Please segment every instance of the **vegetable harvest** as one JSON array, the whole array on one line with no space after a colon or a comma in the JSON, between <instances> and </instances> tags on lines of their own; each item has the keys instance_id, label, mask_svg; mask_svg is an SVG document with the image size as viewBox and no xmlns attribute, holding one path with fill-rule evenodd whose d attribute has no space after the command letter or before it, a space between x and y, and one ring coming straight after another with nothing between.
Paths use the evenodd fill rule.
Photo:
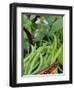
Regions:
<instances>
[{"instance_id":1,"label":"vegetable harvest","mask_svg":"<svg viewBox=\"0 0 74 90\"><path fill-rule=\"evenodd\" d=\"M52 70L54 69L51 69L55 66L57 67L58 68L54 70L57 70L56 73L62 73L63 71L63 16L47 15L39 15L41 16L35 15L23 15L23 48L24 52L23 65L23 75L28 75L41 74L41 72L45 73L46 70L50 72L47 72L47 74L49 74L53 72ZM56 66L55 64L57 62ZM49 70L48 69L49 67Z\"/></svg>"}]
</instances>

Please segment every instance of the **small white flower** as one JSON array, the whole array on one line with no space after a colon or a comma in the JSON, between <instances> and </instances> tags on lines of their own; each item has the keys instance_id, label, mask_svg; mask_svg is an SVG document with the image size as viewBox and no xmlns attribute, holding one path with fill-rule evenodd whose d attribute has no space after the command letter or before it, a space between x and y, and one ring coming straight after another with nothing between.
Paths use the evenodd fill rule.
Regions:
<instances>
[{"instance_id":1,"label":"small white flower","mask_svg":"<svg viewBox=\"0 0 74 90\"><path fill-rule=\"evenodd\" d=\"M43 22L47 25L48 25L48 23L44 18Z\"/></svg>"},{"instance_id":2,"label":"small white flower","mask_svg":"<svg viewBox=\"0 0 74 90\"><path fill-rule=\"evenodd\" d=\"M38 17L35 23L38 24L40 23L40 19Z\"/></svg>"}]
</instances>

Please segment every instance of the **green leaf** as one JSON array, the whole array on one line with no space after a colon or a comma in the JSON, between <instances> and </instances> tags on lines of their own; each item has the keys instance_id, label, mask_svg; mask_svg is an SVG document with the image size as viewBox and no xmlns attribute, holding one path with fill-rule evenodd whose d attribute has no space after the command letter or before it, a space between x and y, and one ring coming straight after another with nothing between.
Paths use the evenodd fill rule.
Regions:
<instances>
[{"instance_id":1,"label":"green leaf","mask_svg":"<svg viewBox=\"0 0 74 90\"><path fill-rule=\"evenodd\" d=\"M56 16L45 16L45 17L48 22L49 26L51 26L55 20L56 18Z\"/></svg>"},{"instance_id":2,"label":"green leaf","mask_svg":"<svg viewBox=\"0 0 74 90\"><path fill-rule=\"evenodd\" d=\"M25 31L23 31L23 39L28 39L27 34L26 35Z\"/></svg>"},{"instance_id":3,"label":"green leaf","mask_svg":"<svg viewBox=\"0 0 74 90\"><path fill-rule=\"evenodd\" d=\"M36 41L40 41L44 38L47 33L46 30L40 30L38 29L34 34L35 39Z\"/></svg>"},{"instance_id":4,"label":"green leaf","mask_svg":"<svg viewBox=\"0 0 74 90\"><path fill-rule=\"evenodd\" d=\"M24 27L31 32L31 28L32 22L28 19L27 19L24 24Z\"/></svg>"},{"instance_id":5,"label":"green leaf","mask_svg":"<svg viewBox=\"0 0 74 90\"><path fill-rule=\"evenodd\" d=\"M35 15L31 15L30 18L30 20L32 20L37 16Z\"/></svg>"},{"instance_id":6,"label":"green leaf","mask_svg":"<svg viewBox=\"0 0 74 90\"><path fill-rule=\"evenodd\" d=\"M26 48L28 51L29 47L29 43L28 38L25 32L23 30L23 48Z\"/></svg>"},{"instance_id":7,"label":"green leaf","mask_svg":"<svg viewBox=\"0 0 74 90\"><path fill-rule=\"evenodd\" d=\"M60 52L58 56L58 61L62 66L63 64L63 47L62 47Z\"/></svg>"},{"instance_id":8,"label":"green leaf","mask_svg":"<svg viewBox=\"0 0 74 90\"><path fill-rule=\"evenodd\" d=\"M31 27L32 31L36 31L37 27L38 26L34 23L32 23Z\"/></svg>"},{"instance_id":9,"label":"green leaf","mask_svg":"<svg viewBox=\"0 0 74 90\"><path fill-rule=\"evenodd\" d=\"M27 15L24 15L23 18L23 27L24 27L31 32L31 27L32 23L30 19L29 19Z\"/></svg>"},{"instance_id":10,"label":"green leaf","mask_svg":"<svg viewBox=\"0 0 74 90\"><path fill-rule=\"evenodd\" d=\"M63 19L62 18L57 20L53 23L51 30L53 32L58 32L59 29L60 31L63 27Z\"/></svg>"}]
</instances>

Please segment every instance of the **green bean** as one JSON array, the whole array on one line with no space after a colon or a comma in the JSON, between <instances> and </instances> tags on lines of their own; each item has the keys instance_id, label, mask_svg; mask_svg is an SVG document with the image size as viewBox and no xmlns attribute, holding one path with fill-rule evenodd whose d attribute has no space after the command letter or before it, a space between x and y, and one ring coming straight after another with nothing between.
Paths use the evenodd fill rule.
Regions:
<instances>
[{"instance_id":1,"label":"green bean","mask_svg":"<svg viewBox=\"0 0 74 90\"><path fill-rule=\"evenodd\" d=\"M28 61L24 63L25 73L27 73L29 68L29 64L32 60L36 53L35 52L31 54L31 57L29 57Z\"/></svg>"},{"instance_id":2,"label":"green bean","mask_svg":"<svg viewBox=\"0 0 74 90\"><path fill-rule=\"evenodd\" d=\"M56 54L55 55L51 60L52 61L51 64L53 64L56 59L61 51L62 47L62 45L58 50Z\"/></svg>"},{"instance_id":3,"label":"green bean","mask_svg":"<svg viewBox=\"0 0 74 90\"><path fill-rule=\"evenodd\" d=\"M40 64L38 60L34 66L32 72L38 65L39 64ZM46 53L44 51L40 54L44 55Z\"/></svg>"},{"instance_id":4,"label":"green bean","mask_svg":"<svg viewBox=\"0 0 74 90\"><path fill-rule=\"evenodd\" d=\"M46 68L47 67L45 63L44 58L43 59L43 63L41 68L40 71Z\"/></svg>"},{"instance_id":5,"label":"green bean","mask_svg":"<svg viewBox=\"0 0 74 90\"><path fill-rule=\"evenodd\" d=\"M50 55L51 57L50 52L47 57L47 64L50 65Z\"/></svg>"},{"instance_id":6,"label":"green bean","mask_svg":"<svg viewBox=\"0 0 74 90\"><path fill-rule=\"evenodd\" d=\"M40 62L39 67L31 74L34 74L38 72L40 70L43 63L42 53L41 55L40 53Z\"/></svg>"},{"instance_id":7,"label":"green bean","mask_svg":"<svg viewBox=\"0 0 74 90\"><path fill-rule=\"evenodd\" d=\"M31 63L36 54L36 52L34 53L33 54L29 59L28 61L24 63L25 69L25 73L27 73L29 69L29 66ZM26 69L26 67L27 67L27 68Z\"/></svg>"},{"instance_id":8,"label":"green bean","mask_svg":"<svg viewBox=\"0 0 74 90\"><path fill-rule=\"evenodd\" d=\"M42 69L47 68L49 65L48 58L49 60L50 52L50 46L47 46L47 48L46 55L42 58L44 58L43 61L43 65Z\"/></svg>"},{"instance_id":9,"label":"green bean","mask_svg":"<svg viewBox=\"0 0 74 90\"><path fill-rule=\"evenodd\" d=\"M47 52L44 58L44 63L46 67L48 65L47 60L48 55Z\"/></svg>"},{"instance_id":10,"label":"green bean","mask_svg":"<svg viewBox=\"0 0 74 90\"><path fill-rule=\"evenodd\" d=\"M47 59L44 58L44 66L47 67L48 67Z\"/></svg>"},{"instance_id":11,"label":"green bean","mask_svg":"<svg viewBox=\"0 0 74 90\"><path fill-rule=\"evenodd\" d=\"M38 61L39 55L44 48L43 47L41 48L39 47L37 51L37 53L33 60L32 61L31 66L29 70L28 74L30 74L33 68L33 66L35 63L37 59Z\"/></svg>"},{"instance_id":12,"label":"green bean","mask_svg":"<svg viewBox=\"0 0 74 90\"><path fill-rule=\"evenodd\" d=\"M24 61L26 62L31 56L32 58L32 55L44 47L42 46L37 49L38 50L34 50L29 54L30 55L26 57Z\"/></svg>"},{"instance_id":13,"label":"green bean","mask_svg":"<svg viewBox=\"0 0 74 90\"><path fill-rule=\"evenodd\" d=\"M48 51L46 61L47 59L47 64L49 67L50 63L50 47L48 47Z\"/></svg>"},{"instance_id":14,"label":"green bean","mask_svg":"<svg viewBox=\"0 0 74 90\"><path fill-rule=\"evenodd\" d=\"M40 71L48 67L47 59L48 55L47 51L48 52L48 50L47 50L46 54L43 58L42 56L43 60L43 63Z\"/></svg>"},{"instance_id":15,"label":"green bean","mask_svg":"<svg viewBox=\"0 0 74 90\"><path fill-rule=\"evenodd\" d=\"M24 64L25 65L25 74L32 74L32 73L36 73L37 72L39 67L35 71L33 71L39 63L39 61L38 61L39 59L38 59L40 54L41 54L40 59L42 57L43 58L43 56L42 55L45 55L44 57L44 60L42 60L43 61L43 65L42 65L43 67L41 68L42 69L42 68L46 68L48 66L48 63L47 63L47 56L48 56L49 50L50 49L50 46L46 46L45 42L44 45L39 47L38 49L34 51L32 46L32 52L29 57ZM33 53L33 51L35 52ZM36 63L37 61L38 63ZM45 54L46 54L46 55ZM36 64L35 63L36 63ZM35 64L35 65L34 64ZM40 65L39 65L40 66ZM33 71L33 72L32 72Z\"/></svg>"},{"instance_id":16,"label":"green bean","mask_svg":"<svg viewBox=\"0 0 74 90\"><path fill-rule=\"evenodd\" d=\"M44 57L44 62L47 67L48 65L48 59L50 52L50 47L48 46L46 54Z\"/></svg>"},{"instance_id":17,"label":"green bean","mask_svg":"<svg viewBox=\"0 0 74 90\"><path fill-rule=\"evenodd\" d=\"M38 61L33 68L33 70L36 68L39 63L39 61ZM42 52L42 55L46 54L44 53L46 52Z\"/></svg>"},{"instance_id":18,"label":"green bean","mask_svg":"<svg viewBox=\"0 0 74 90\"><path fill-rule=\"evenodd\" d=\"M33 56L32 54L28 61L24 63L25 69L25 73L27 73L29 69L29 64L33 59L34 58L36 53L37 53L37 51L34 53L33 52ZM40 51L39 50L41 47L37 50Z\"/></svg>"},{"instance_id":19,"label":"green bean","mask_svg":"<svg viewBox=\"0 0 74 90\"><path fill-rule=\"evenodd\" d=\"M29 73L28 72L30 68L30 66L32 62L28 62L30 63L27 63L25 67L27 67L25 69L25 73ZM33 67L32 71L36 68L39 63L38 61ZM32 60L33 60L33 59L32 58Z\"/></svg>"},{"instance_id":20,"label":"green bean","mask_svg":"<svg viewBox=\"0 0 74 90\"><path fill-rule=\"evenodd\" d=\"M34 57L36 53L35 51L34 53L32 53L30 58L29 58L27 62L23 63L26 64L28 63L31 62Z\"/></svg>"},{"instance_id":21,"label":"green bean","mask_svg":"<svg viewBox=\"0 0 74 90\"><path fill-rule=\"evenodd\" d=\"M55 52L57 48L57 39L55 35L54 37L54 48Z\"/></svg>"},{"instance_id":22,"label":"green bean","mask_svg":"<svg viewBox=\"0 0 74 90\"><path fill-rule=\"evenodd\" d=\"M25 63L34 53L35 52L33 52L29 54L24 60Z\"/></svg>"},{"instance_id":23,"label":"green bean","mask_svg":"<svg viewBox=\"0 0 74 90\"><path fill-rule=\"evenodd\" d=\"M33 71L39 64L39 62L37 62L34 66L32 70Z\"/></svg>"},{"instance_id":24,"label":"green bean","mask_svg":"<svg viewBox=\"0 0 74 90\"><path fill-rule=\"evenodd\" d=\"M33 48L32 46L32 51L24 60L25 63L36 51L36 46Z\"/></svg>"},{"instance_id":25,"label":"green bean","mask_svg":"<svg viewBox=\"0 0 74 90\"><path fill-rule=\"evenodd\" d=\"M28 70L30 67L30 62L29 64L24 66L25 70L24 69L24 74L27 74Z\"/></svg>"}]
</instances>

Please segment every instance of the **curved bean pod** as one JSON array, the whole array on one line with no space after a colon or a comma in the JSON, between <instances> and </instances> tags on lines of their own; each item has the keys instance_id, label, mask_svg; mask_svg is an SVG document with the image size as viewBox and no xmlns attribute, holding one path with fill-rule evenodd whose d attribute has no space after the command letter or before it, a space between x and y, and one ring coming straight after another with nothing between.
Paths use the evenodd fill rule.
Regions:
<instances>
[{"instance_id":1,"label":"curved bean pod","mask_svg":"<svg viewBox=\"0 0 74 90\"><path fill-rule=\"evenodd\" d=\"M33 74L37 73L40 69L43 63L42 53L41 55L40 53L40 62L39 67L31 74Z\"/></svg>"}]
</instances>

